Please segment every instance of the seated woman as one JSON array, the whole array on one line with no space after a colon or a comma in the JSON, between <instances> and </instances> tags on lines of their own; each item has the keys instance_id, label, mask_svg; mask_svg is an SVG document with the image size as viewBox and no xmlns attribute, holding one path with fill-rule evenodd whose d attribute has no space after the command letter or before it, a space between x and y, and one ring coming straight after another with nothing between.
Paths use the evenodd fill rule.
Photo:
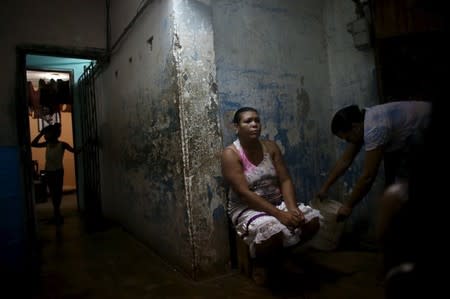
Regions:
<instances>
[{"instance_id":1,"label":"seated woman","mask_svg":"<svg viewBox=\"0 0 450 299\"><path fill-rule=\"evenodd\" d=\"M250 255L254 260L253 278L257 284L262 284L266 282L269 262L282 260L279 256L284 248L291 247L309 240L318 230L320 226L319 222L320 212L297 201L294 186L278 146L275 142L267 140L260 140L261 124L257 110L250 107L243 107L236 112L233 120L238 138L222 151L222 173L225 180L230 186L228 212L238 235L249 245Z\"/></svg>"}]
</instances>

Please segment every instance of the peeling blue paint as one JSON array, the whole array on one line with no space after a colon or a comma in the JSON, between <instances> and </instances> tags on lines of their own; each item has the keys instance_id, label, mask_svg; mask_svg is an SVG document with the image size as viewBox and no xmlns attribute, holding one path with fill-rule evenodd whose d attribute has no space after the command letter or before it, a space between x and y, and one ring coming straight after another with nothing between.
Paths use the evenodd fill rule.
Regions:
<instances>
[{"instance_id":1,"label":"peeling blue paint","mask_svg":"<svg viewBox=\"0 0 450 299\"><path fill-rule=\"evenodd\" d=\"M299 74L295 73L282 73L278 76L283 79L289 79L287 78L291 79L296 80L294 81L298 80Z\"/></svg>"},{"instance_id":2,"label":"peeling blue paint","mask_svg":"<svg viewBox=\"0 0 450 299\"><path fill-rule=\"evenodd\" d=\"M271 82L267 83L259 81L257 84L257 88L260 90L270 90L279 89L280 87L280 85L279 84L275 82Z\"/></svg>"},{"instance_id":3,"label":"peeling blue paint","mask_svg":"<svg viewBox=\"0 0 450 299\"><path fill-rule=\"evenodd\" d=\"M289 11L287 8L277 7L270 6L262 4L263 3L260 3L256 4L252 4L251 6L255 8L259 8L259 9L263 10L272 14L278 14L287 15Z\"/></svg>"},{"instance_id":4,"label":"peeling blue paint","mask_svg":"<svg viewBox=\"0 0 450 299\"><path fill-rule=\"evenodd\" d=\"M271 74L271 73L262 69L242 69L236 68L235 71L237 71L241 74L244 75L253 75L257 74L262 75L267 75ZM227 71L232 71L232 69L230 68L228 68Z\"/></svg>"},{"instance_id":5,"label":"peeling blue paint","mask_svg":"<svg viewBox=\"0 0 450 299\"><path fill-rule=\"evenodd\" d=\"M223 221L227 216L226 211L223 205L219 205L215 210L214 208L213 214L213 218L214 222L223 222Z\"/></svg>"}]
</instances>

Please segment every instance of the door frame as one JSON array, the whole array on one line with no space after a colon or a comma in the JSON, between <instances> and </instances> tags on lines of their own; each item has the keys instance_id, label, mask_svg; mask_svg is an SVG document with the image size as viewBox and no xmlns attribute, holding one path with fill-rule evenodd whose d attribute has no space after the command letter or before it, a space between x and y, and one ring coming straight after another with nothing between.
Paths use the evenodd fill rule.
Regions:
<instances>
[{"instance_id":1,"label":"door frame","mask_svg":"<svg viewBox=\"0 0 450 299\"><path fill-rule=\"evenodd\" d=\"M24 193L25 209L25 219L27 251L27 264L30 269L30 273L37 273L39 266L39 261L36 219L34 201L35 203L35 197L33 185L33 170L30 139L28 108L28 102L26 94L26 89L27 85L26 74L27 67L26 62L26 55L40 55L69 58L89 59L93 60L102 61L106 54L105 49L91 48L70 48L55 46L29 44L16 46L16 102L17 141L20 149L20 172L22 175L22 181ZM72 131L79 130L78 125L72 117Z\"/></svg>"}]
</instances>

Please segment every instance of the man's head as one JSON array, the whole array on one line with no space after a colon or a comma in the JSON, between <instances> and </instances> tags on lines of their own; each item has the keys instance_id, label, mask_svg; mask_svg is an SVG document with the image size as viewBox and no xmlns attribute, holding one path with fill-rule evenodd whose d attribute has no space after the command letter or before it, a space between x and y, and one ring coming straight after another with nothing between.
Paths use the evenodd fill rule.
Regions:
<instances>
[{"instance_id":1,"label":"man's head","mask_svg":"<svg viewBox=\"0 0 450 299\"><path fill-rule=\"evenodd\" d=\"M351 143L360 143L363 139L363 125L364 115L357 105L351 105L343 108L337 111L334 116L331 123L331 130L334 135Z\"/></svg>"}]
</instances>

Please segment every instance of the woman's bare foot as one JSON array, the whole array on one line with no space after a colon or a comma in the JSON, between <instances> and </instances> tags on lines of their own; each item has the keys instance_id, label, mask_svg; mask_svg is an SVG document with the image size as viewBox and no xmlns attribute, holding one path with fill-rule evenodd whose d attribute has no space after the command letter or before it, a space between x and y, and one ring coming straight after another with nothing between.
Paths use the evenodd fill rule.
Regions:
<instances>
[{"instance_id":1,"label":"woman's bare foot","mask_svg":"<svg viewBox=\"0 0 450 299\"><path fill-rule=\"evenodd\" d=\"M252 270L252 278L256 285L261 286L263 286L267 284L268 280L268 270L266 267L260 266L254 266Z\"/></svg>"}]
</instances>

